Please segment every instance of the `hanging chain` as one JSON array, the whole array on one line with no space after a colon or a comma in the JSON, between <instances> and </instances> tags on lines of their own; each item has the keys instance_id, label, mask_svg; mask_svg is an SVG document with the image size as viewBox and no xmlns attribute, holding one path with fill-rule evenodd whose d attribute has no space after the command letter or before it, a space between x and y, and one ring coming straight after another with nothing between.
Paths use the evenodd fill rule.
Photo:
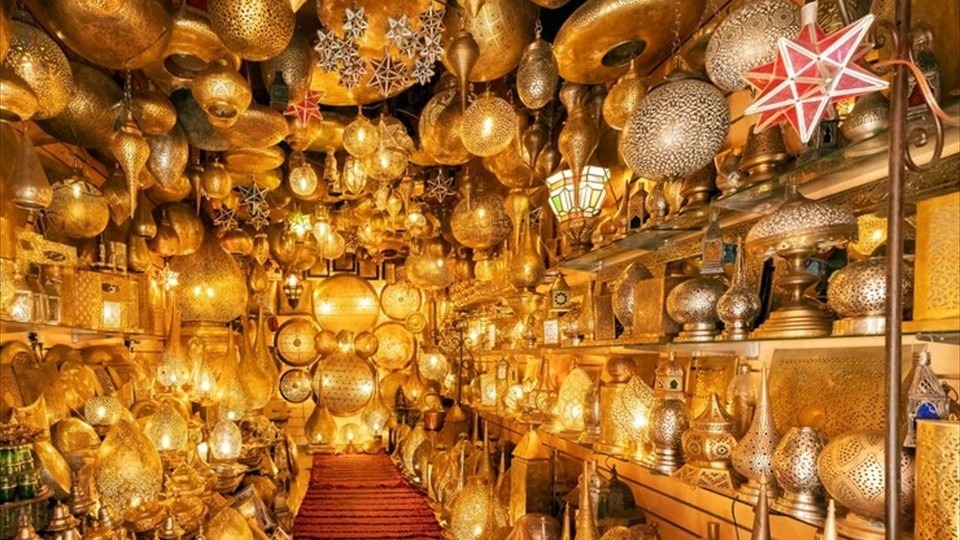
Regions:
<instances>
[{"instance_id":1,"label":"hanging chain","mask_svg":"<svg viewBox=\"0 0 960 540\"><path fill-rule=\"evenodd\" d=\"M541 37L543 28L542 23L540 18L538 17L535 24L535 39L540 39Z\"/></svg>"},{"instance_id":2,"label":"hanging chain","mask_svg":"<svg viewBox=\"0 0 960 540\"><path fill-rule=\"evenodd\" d=\"M681 4L683 0L676 0L674 6L674 18L672 26L673 37L671 55L673 58L674 69L679 69L680 67L679 51L681 46L680 32L681 26Z\"/></svg>"}]
</instances>

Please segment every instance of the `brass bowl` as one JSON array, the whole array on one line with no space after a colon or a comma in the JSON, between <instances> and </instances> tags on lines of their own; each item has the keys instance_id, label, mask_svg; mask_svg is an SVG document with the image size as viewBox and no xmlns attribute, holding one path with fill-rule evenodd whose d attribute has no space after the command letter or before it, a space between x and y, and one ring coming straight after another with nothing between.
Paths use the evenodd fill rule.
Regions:
<instances>
[{"instance_id":1,"label":"brass bowl","mask_svg":"<svg viewBox=\"0 0 960 540\"><path fill-rule=\"evenodd\" d=\"M159 57L167 46L173 25L168 0L142 0L134 2L118 1L116 10L97 9L97 2L29 0L30 10L50 33L57 36L70 48L94 63L116 70L134 70L145 66Z\"/></svg>"},{"instance_id":2,"label":"brass bowl","mask_svg":"<svg viewBox=\"0 0 960 540\"><path fill-rule=\"evenodd\" d=\"M626 72L631 58L640 71L647 72L666 57L674 38L675 20L679 30L679 39L684 39L696 29L706 5L705 0L694 0L678 3L671 0L589 0L570 15L556 35L553 51L558 63L560 76L566 81L582 84L599 84L614 81ZM634 24L641 19L644 24Z\"/></svg>"},{"instance_id":3,"label":"brass bowl","mask_svg":"<svg viewBox=\"0 0 960 540\"><path fill-rule=\"evenodd\" d=\"M57 116L37 122L44 131L62 141L72 143L87 148L104 148L110 143L118 118L118 110L115 106L120 102L123 96L121 88L109 75L94 67L74 61L70 65L72 72L74 90L65 108ZM9 105L4 102L4 109Z\"/></svg>"}]
</instances>

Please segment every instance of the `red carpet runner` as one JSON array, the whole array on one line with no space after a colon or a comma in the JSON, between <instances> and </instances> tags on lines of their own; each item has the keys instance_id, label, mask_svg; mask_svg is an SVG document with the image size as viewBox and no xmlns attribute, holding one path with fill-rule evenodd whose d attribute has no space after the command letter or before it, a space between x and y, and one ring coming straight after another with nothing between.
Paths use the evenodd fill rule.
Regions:
<instances>
[{"instance_id":1,"label":"red carpet runner","mask_svg":"<svg viewBox=\"0 0 960 540\"><path fill-rule=\"evenodd\" d=\"M315 454L312 468L310 484L295 520L294 534L295 540L347 540L440 539L441 530L424 497L409 486L387 456L381 453L372 455L343 455Z\"/></svg>"}]
</instances>

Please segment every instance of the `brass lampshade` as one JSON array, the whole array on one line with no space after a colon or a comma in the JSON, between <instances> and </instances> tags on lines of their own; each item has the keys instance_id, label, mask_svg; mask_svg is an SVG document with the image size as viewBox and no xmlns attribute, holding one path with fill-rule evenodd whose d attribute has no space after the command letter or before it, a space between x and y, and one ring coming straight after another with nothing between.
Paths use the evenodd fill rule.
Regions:
<instances>
[{"instance_id":1,"label":"brass lampshade","mask_svg":"<svg viewBox=\"0 0 960 540\"><path fill-rule=\"evenodd\" d=\"M358 357L354 354L341 352L324 360L316 374L315 385L325 405L334 416L349 416L359 413L373 396L376 383L375 370L371 363Z\"/></svg>"},{"instance_id":2,"label":"brass lampshade","mask_svg":"<svg viewBox=\"0 0 960 540\"><path fill-rule=\"evenodd\" d=\"M70 64L63 52L46 32L28 24L17 21L10 21L11 34L10 49L0 68L0 79L7 80L22 81L37 98L38 103L36 112L33 116L38 119L52 118L65 109L73 91L73 79Z\"/></svg>"},{"instance_id":3,"label":"brass lampshade","mask_svg":"<svg viewBox=\"0 0 960 540\"><path fill-rule=\"evenodd\" d=\"M519 123L518 117L512 106L504 99L487 92L479 97L467 107L464 113L461 128L461 139L466 149L472 154L483 157L493 156L506 149L517 134Z\"/></svg>"},{"instance_id":4,"label":"brass lampshade","mask_svg":"<svg viewBox=\"0 0 960 540\"><path fill-rule=\"evenodd\" d=\"M240 512L231 507L227 507L222 509L208 520L204 528L205 536L208 540L254 540L250 527Z\"/></svg>"},{"instance_id":5,"label":"brass lampshade","mask_svg":"<svg viewBox=\"0 0 960 540\"><path fill-rule=\"evenodd\" d=\"M140 184L140 175L147 163L150 153L150 146L144 138L133 117L132 111L128 110L123 124L118 131L114 133L110 143L109 149L123 170L131 203L131 208L135 208L137 195Z\"/></svg>"},{"instance_id":6,"label":"brass lampshade","mask_svg":"<svg viewBox=\"0 0 960 540\"><path fill-rule=\"evenodd\" d=\"M191 90L196 101L206 114L209 121L216 127L227 128L236 123L242 113L249 107L252 100L252 92L246 79L224 61L219 60L210 63L207 68L197 74L192 81Z\"/></svg>"},{"instance_id":7,"label":"brass lampshade","mask_svg":"<svg viewBox=\"0 0 960 540\"><path fill-rule=\"evenodd\" d=\"M208 444L212 455L215 460L222 461L229 461L237 459L240 455L242 447L242 434L240 428L232 421L228 419L222 419L216 423L210 432L208 439Z\"/></svg>"},{"instance_id":8,"label":"brass lampshade","mask_svg":"<svg viewBox=\"0 0 960 540\"><path fill-rule=\"evenodd\" d=\"M121 101L123 95L120 87L107 73L83 63L74 62L70 64L74 89L65 109L52 118L37 122L45 131L58 139L88 148L101 148L108 145L113 134L118 117L118 110L115 106ZM5 102L2 107L8 107Z\"/></svg>"},{"instance_id":9,"label":"brass lampshade","mask_svg":"<svg viewBox=\"0 0 960 540\"><path fill-rule=\"evenodd\" d=\"M345 150L353 156L359 158L364 158L372 154L379 147L380 139L379 131L374 124L367 119L362 113L358 113L357 117L344 128L343 137L343 145Z\"/></svg>"},{"instance_id":10,"label":"brass lampshade","mask_svg":"<svg viewBox=\"0 0 960 540\"><path fill-rule=\"evenodd\" d=\"M639 75L634 68L625 73L609 90L604 100L602 110L603 118L609 126L617 130L623 130L627 123L632 112L646 95L649 81Z\"/></svg>"},{"instance_id":11,"label":"brass lampshade","mask_svg":"<svg viewBox=\"0 0 960 540\"><path fill-rule=\"evenodd\" d=\"M153 444L143 433L133 420L121 419L111 428L98 451L94 472L94 481L102 503L117 511L122 511L154 500L160 494L162 479L162 468L159 455Z\"/></svg>"},{"instance_id":12,"label":"brass lampshade","mask_svg":"<svg viewBox=\"0 0 960 540\"><path fill-rule=\"evenodd\" d=\"M18 76L11 72L0 74L0 119L10 122L17 122L27 120L33 117L38 108L39 104L36 96L26 83Z\"/></svg>"},{"instance_id":13,"label":"brass lampshade","mask_svg":"<svg viewBox=\"0 0 960 540\"><path fill-rule=\"evenodd\" d=\"M88 182L82 171L76 169L71 176L53 185L53 199L47 211L46 215L50 221L54 225L66 235L75 238L92 238L102 233L108 224L110 216L108 204L98 189Z\"/></svg>"},{"instance_id":14,"label":"brass lampshade","mask_svg":"<svg viewBox=\"0 0 960 540\"><path fill-rule=\"evenodd\" d=\"M463 245L476 250L488 250L500 244L510 234L511 224L501 196L478 189L461 200L457 203L450 218L450 225L454 238Z\"/></svg>"},{"instance_id":15,"label":"brass lampshade","mask_svg":"<svg viewBox=\"0 0 960 540\"><path fill-rule=\"evenodd\" d=\"M558 67L550 43L538 37L527 46L520 61L517 73L517 93L524 105L531 109L540 109L552 100L559 83Z\"/></svg>"},{"instance_id":16,"label":"brass lampshade","mask_svg":"<svg viewBox=\"0 0 960 540\"><path fill-rule=\"evenodd\" d=\"M469 160L470 154L464 146L461 137L461 130L463 115L457 89L454 81L449 75L441 80L441 87L427 103L420 116L419 131L422 146L424 150L440 164L451 165L457 165L462 164Z\"/></svg>"},{"instance_id":17,"label":"brass lampshade","mask_svg":"<svg viewBox=\"0 0 960 540\"><path fill-rule=\"evenodd\" d=\"M215 235L206 234L200 248L190 255L172 258L170 262L171 269L180 274L180 291L178 295L181 304L183 322L209 322L226 323L236 318L245 311L247 300L247 290L244 273L234 259L222 249Z\"/></svg>"},{"instance_id":18,"label":"brass lampshade","mask_svg":"<svg viewBox=\"0 0 960 540\"><path fill-rule=\"evenodd\" d=\"M295 19L289 0L210 0L207 12L213 29L229 49L245 59L255 61L263 61L277 56L286 48L294 33Z\"/></svg>"},{"instance_id":19,"label":"brass lampshade","mask_svg":"<svg viewBox=\"0 0 960 540\"><path fill-rule=\"evenodd\" d=\"M193 97L192 93L188 90L176 90L171 95L171 99L178 111L178 121L183 128L189 141L190 145L206 151L219 152L227 150L231 145L224 136L212 126L207 118L206 114Z\"/></svg>"},{"instance_id":20,"label":"brass lampshade","mask_svg":"<svg viewBox=\"0 0 960 540\"><path fill-rule=\"evenodd\" d=\"M187 442L188 428L186 420L170 401L166 400L161 405L158 411L148 419L144 427L144 433L158 451L162 452L182 449Z\"/></svg>"},{"instance_id":21,"label":"brass lampshade","mask_svg":"<svg viewBox=\"0 0 960 540\"><path fill-rule=\"evenodd\" d=\"M283 82L289 89L289 104L302 100L310 87L314 57L309 34L295 31L286 48L279 54L260 63L260 71L264 85L268 88L275 83L275 78L279 74Z\"/></svg>"},{"instance_id":22,"label":"brass lampshade","mask_svg":"<svg viewBox=\"0 0 960 540\"><path fill-rule=\"evenodd\" d=\"M109 2L115 5L115 9L104 9L105 2L49 2L39 0L28 2L34 15L50 33L56 35L71 49L92 62L115 70L140 68L159 58L170 38L170 31L173 23L168 3L161 0L145 0L137 2Z\"/></svg>"},{"instance_id":23,"label":"brass lampshade","mask_svg":"<svg viewBox=\"0 0 960 540\"><path fill-rule=\"evenodd\" d=\"M247 109L237 116L236 121L229 127L220 128L214 124L218 132L233 146L244 148L266 148L280 143L289 134L289 128L286 120L281 113L267 107L253 103Z\"/></svg>"},{"instance_id":24,"label":"brass lampshade","mask_svg":"<svg viewBox=\"0 0 960 540\"><path fill-rule=\"evenodd\" d=\"M144 71L153 79L169 90L188 87L193 78L215 60L224 60L235 70L240 68L240 57L227 49L212 28L206 14L184 2L178 11L173 15L169 41L161 55L155 60L144 67Z\"/></svg>"},{"instance_id":25,"label":"brass lampshade","mask_svg":"<svg viewBox=\"0 0 960 540\"><path fill-rule=\"evenodd\" d=\"M819 250L835 246L842 246L857 236L857 222L853 215L836 205L808 199L797 193L795 182L788 186L787 202L776 211L760 219L750 230L746 238L746 247L753 254L762 258L777 254L785 258L790 264L790 272L785 281L790 289L790 298L774 312L753 334L757 337L811 337L831 335L831 318L823 308L819 301L805 296L805 289L818 279L804 269L805 260Z\"/></svg>"},{"instance_id":26,"label":"brass lampshade","mask_svg":"<svg viewBox=\"0 0 960 540\"><path fill-rule=\"evenodd\" d=\"M444 42L449 42L462 28L470 33L478 45L479 53L476 63L468 75L471 82L482 82L500 78L515 68L521 59L524 49L534 39L534 29L539 10L536 6L528 2L515 2L511 0L488 0L484 3L472 3L480 8L471 13L464 9L447 9L444 18ZM456 73L449 51L442 59L447 68ZM470 5L472 2L462 2L461 5Z\"/></svg>"}]
</instances>

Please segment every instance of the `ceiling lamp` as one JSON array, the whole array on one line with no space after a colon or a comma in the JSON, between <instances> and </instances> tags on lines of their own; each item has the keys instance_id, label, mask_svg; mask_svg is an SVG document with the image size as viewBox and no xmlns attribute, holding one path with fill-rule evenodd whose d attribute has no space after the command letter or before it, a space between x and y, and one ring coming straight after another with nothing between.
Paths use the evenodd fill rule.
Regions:
<instances>
[{"instance_id":1,"label":"ceiling lamp","mask_svg":"<svg viewBox=\"0 0 960 540\"><path fill-rule=\"evenodd\" d=\"M293 152L288 161L290 168L288 179L290 190L294 196L303 200L313 200L317 198L317 190L319 182L318 176L315 170L307 161L302 152Z\"/></svg>"},{"instance_id":2,"label":"ceiling lamp","mask_svg":"<svg viewBox=\"0 0 960 540\"><path fill-rule=\"evenodd\" d=\"M365 158L374 152L379 146L380 140L379 131L375 125L360 112L355 119L345 127L343 133L343 145L345 150L351 155L358 158Z\"/></svg>"},{"instance_id":3,"label":"ceiling lamp","mask_svg":"<svg viewBox=\"0 0 960 540\"><path fill-rule=\"evenodd\" d=\"M715 87L686 73L674 71L666 81L648 94L632 114L623 133L621 153L625 161L637 176L653 179L678 178L689 176L711 163L726 140L729 124L729 110L723 94Z\"/></svg>"},{"instance_id":4,"label":"ceiling lamp","mask_svg":"<svg viewBox=\"0 0 960 540\"><path fill-rule=\"evenodd\" d=\"M183 322L211 322L226 323L236 318L245 311L247 300L246 280L243 271L237 263L220 245L216 235L206 234L199 249L193 253L185 256L173 257L170 262L171 271L178 272L182 292L179 296Z\"/></svg>"},{"instance_id":5,"label":"ceiling lamp","mask_svg":"<svg viewBox=\"0 0 960 540\"><path fill-rule=\"evenodd\" d=\"M472 154L483 157L489 157L500 153L510 145L519 128L519 118L510 103L488 91L473 102L464 113L461 128L461 138L466 149Z\"/></svg>"},{"instance_id":6,"label":"ceiling lamp","mask_svg":"<svg viewBox=\"0 0 960 540\"><path fill-rule=\"evenodd\" d=\"M201 186L201 190L204 196L210 199L217 200L222 200L227 198L232 191L233 183L232 178L229 173L220 161L218 156L214 155L203 171L200 176Z\"/></svg>"},{"instance_id":7,"label":"ceiling lamp","mask_svg":"<svg viewBox=\"0 0 960 540\"><path fill-rule=\"evenodd\" d=\"M452 284L455 278L452 264L445 254L443 241L437 239L425 240L419 252L411 254L407 259L404 266L407 273L407 277L416 287L429 291L440 290Z\"/></svg>"},{"instance_id":8,"label":"ceiling lamp","mask_svg":"<svg viewBox=\"0 0 960 540\"><path fill-rule=\"evenodd\" d=\"M53 196L45 215L50 222L67 236L74 238L92 238L101 234L105 229L110 219L108 203L103 197L101 192L89 182L81 169L75 168L69 177L55 184L52 189Z\"/></svg>"},{"instance_id":9,"label":"ceiling lamp","mask_svg":"<svg viewBox=\"0 0 960 540\"><path fill-rule=\"evenodd\" d=\"M617 81L609 90L604 100L602 110L603 118L609 126L618 131L623 130L632 112L639 104L646 95L649 81L638 74L633 61L630 70Z\"/></svg>"},{"instance_id":10,"label":"ceiling lamp","mask_svg":"<svg viewBox=\"0 0 960 540\"><path fill-rule=\"evenodd\" d=\"M130 108L128 95L123 106L126 110L125 119L119 130L115 132L110 143L109 148L122 169L125 177L130 200L130 209L135 209L141 174L148 161L151 149L137 125Z\"/></svg>"},{"instance_id":11,"label":"ceiling lamp","mask_svg":"<svg viewBox=\"0 0 960 540\"><path fill-rule=\"evenodd\" d=\"M358 195L366 188L367 178L361 160L351 155L345 159L342 175L343 186L346 192L351 195Z\"/></svg>"},{"instance_id":12,"label":"ceiling lamp","mask_svg":"<svg viewBox=\"0 0 960 540\"><path fill-rule=\"evenodd\" d=\"M224 128L232 126L249 106L252 100L252 91L249 84L241 74L228 65L226 61L219 60L209 64L209 66L194 77L191 88L194 98L206 114L210 123L216 127Z\"/></svg>"},{"instance_id":13,"label":"ceiling lamp","mask_svg":"<svg viewBox=\"0 0 960 540\"><path fill-rule=\"evenodd\" d=\"M37 102L34 118L41 119L54 117L65 109L73 92L73 79L70 65L64 53L47 33L31 25L14 20L10 22L10 49L0 68L0 80L4 81L4 100L8 98L7 81L11 81L17 84L23 83L36 98ZM14 117L15 109L8 109L6 102L0 108L5 119ZM30 117L22 117L30 109L20 109L19 120L26 120ZM33 103L28 98L21 98L18 103L22 104Z\"/></svg>"},{"instance_id":14,"label":"ceiling lamp","mask_svg":"<svg viewBox=\"0 0 960 540\"><path fill-rule=\"evenodd\" d=\"M410 153L413 149L413 143L402 124L396 119L382 114L376 127L379 135L379 143L375 151L367 156L362 163L367 176L381 182L387 182L399 178L406 170Z\"/></svg>"},{"instance_id":15,"label":"ceiling lamp","mask_svg":"<svg viewBox=\"0 0 960 540\"><path fill-rule=\"evenodd\" d=\"M711 81L723 90L730 92L748 87L743 75L762 65L772 61L777 55L778 39L783 38L793 39L800 33L800 11L797 5L789 0L756 0L745 4L733 12L721 22L711 37L705 53L705 67Z\"/></svg>"},{"instance_id":16,"label":"ceiling lamp","mask_svg":"<svg viewBox=\"0 0 960 540\"><path fill-rule=\"evenodd\" d=\"M286 48L294 33L295 27L295 18L289 0L209 0L207 11L211 26L226 46L245 59L253 61L263 61L276 57Z\"/></svg>"},{"instance_id":17,"label":"ceiling lamp","mask_svg":"<svg viewBox=\"0 0 960 540\"><path fill-rule=\"evenodd\" d=\"M541 38L539 26L536 32L536 39L526 47L521 58L517 73L517 79L516 83L518 96L523 104L530 109L539 109L545 106L553 97L557 89L559 78L557 61L553 54L551 44Z\"/></svg>"},{"instance_id":18,"label":"ceiling lamp","mask_svg":"<svg viewBox=\"0 0 960 540\"><path fill-rule=\"evenodd\" d=\"M459 243L476 251L486 251L500 244L511 231L511 223L502 198L496 194L486 193L483 186L476 186L471 194L469 177L465 175L462 180L465 187L465 194L455 207L450 217L450 227L454 237Z\"/></svg>"}]
</instances>

